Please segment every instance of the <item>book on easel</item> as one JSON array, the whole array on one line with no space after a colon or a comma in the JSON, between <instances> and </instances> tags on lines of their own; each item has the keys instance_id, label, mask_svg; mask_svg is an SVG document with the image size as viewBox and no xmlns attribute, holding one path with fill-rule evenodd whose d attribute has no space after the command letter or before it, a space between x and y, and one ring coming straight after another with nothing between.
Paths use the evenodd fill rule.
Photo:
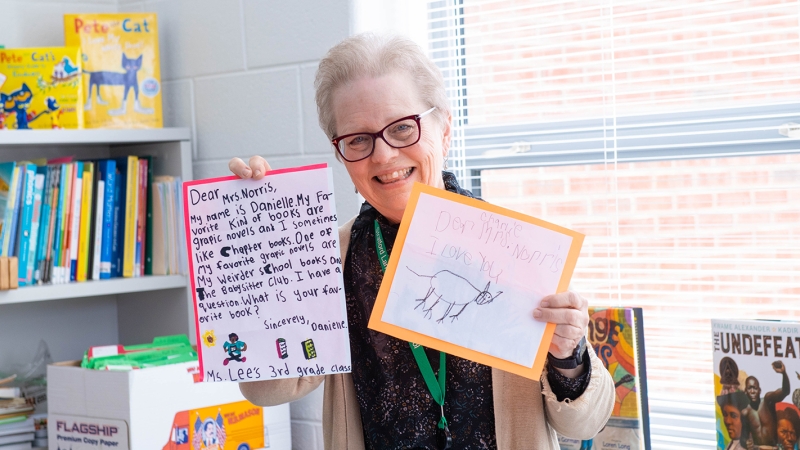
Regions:
<instances>
[{"instance_id":1,"label":"book on easel","mask_svg":"<svg viewBox=\"0 0 800 450\"><path fill-rule=\"evenodd\" d=\"M800 391L798 384L800 377L800 364L797 359L800 354L800 323L796 320L735 320L711 319L712 334L715 424L716 428L716 449L721 450L755 448L795 449L800 435Z\"/></svg>"},{"instance_id":2,"label":"book on easel","mask_svg":"<svg viewBox=\"0 0 800 450\"><path fill-rule=\"evenodd\" d=\"M613 378L616 390L616 398L611 417L605 427L591 440L580 440L559 436L559 443L562 450L620 449L639 450L650 450L649 411L647 396L645 353L642 309L619 307L609 308L593 307L589 309L590 319L586 338Z\"/></svg>"}]
</instances>

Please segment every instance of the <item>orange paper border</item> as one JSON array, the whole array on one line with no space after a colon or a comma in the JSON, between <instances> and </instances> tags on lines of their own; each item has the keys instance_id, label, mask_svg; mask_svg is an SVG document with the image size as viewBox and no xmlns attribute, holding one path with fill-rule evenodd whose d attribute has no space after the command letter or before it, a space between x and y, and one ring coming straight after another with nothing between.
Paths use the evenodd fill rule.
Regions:
<instances>
[{"instance_id":1,"label":"orange paper border","mask_svg":"<svg viewBox=\"0 0 800 450\"><path fill-rule=\"evenodd\" d=\"M556 325L552 323L547 324L532 367L527 367L493 356L435 338L382 321L386 303L406 239L420 196L426 194L525 222L563 234L571 236L572 241L557 289L557 293L567 291L580 251L585 235L566 228L495 205L415 182L402 219L385 274L368 323L368 328L404 340L415 343L482 364L531 379L539 379L543 369L546 357Z\"/></svg>"}]
</instances>

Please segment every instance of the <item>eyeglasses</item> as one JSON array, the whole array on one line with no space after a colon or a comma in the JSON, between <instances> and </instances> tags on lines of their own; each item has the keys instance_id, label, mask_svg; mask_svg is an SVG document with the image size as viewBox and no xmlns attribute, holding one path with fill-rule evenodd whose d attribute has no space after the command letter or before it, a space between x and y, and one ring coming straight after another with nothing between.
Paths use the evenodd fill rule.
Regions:
<instances>
[{"instance_id":1,"label":"eyeglasses","mask_svg":"<svg viewBox=\"0 0 800 450\"><path fill-rule=\"evenodd\" d=\"M341 156L348 162L354 162L362 160L370 156L374 152L376 138L380 138L390 146L398 149L412 146L420 140L421 134L420 119L434 111L436 107L432 108L420 114L403 117L391 123L375 134L366 132L350 134L334 138L331 142Z\"/></svg>"}]
</instances>

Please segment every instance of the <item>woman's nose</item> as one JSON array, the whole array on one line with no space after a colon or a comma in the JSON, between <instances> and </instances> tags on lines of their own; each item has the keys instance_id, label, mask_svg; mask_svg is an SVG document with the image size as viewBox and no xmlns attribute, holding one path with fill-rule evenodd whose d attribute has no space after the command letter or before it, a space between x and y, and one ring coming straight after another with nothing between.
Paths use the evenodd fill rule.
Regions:
<instances>
[{"instance_id":1,"label":"woman's nose","mask_svg":"<svg viewBox=\"0 0 800 450\"><path fill-rule=\"evenodd\" d=\"M374 143L374 149L371 158L372 162L380 164L388 162L396 156L399 150L390 146L381 138L377 138Z\"/></svg>"}]
</instances>

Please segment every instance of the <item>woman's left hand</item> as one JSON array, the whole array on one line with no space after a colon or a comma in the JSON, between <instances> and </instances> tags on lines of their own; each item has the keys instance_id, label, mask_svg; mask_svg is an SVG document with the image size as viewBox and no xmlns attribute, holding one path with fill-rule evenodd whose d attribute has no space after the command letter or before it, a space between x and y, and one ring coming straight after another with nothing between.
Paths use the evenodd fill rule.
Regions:
<instances>
[{"instance_id":1,"label":"woman's left hand","mask_svg":"<svg viewBox=\"0 0 800 450\"><path fill-rule=\"evenodd\" d=\"M587 300L575 292L570 291L547 296L542 299L539 307L534 310L534 318L537 320L556 324L555 332L548 351L556 358L561 359L570 357L578 344L584 336L587 325L589 321Z\"/></svg>"}]
</instances>

